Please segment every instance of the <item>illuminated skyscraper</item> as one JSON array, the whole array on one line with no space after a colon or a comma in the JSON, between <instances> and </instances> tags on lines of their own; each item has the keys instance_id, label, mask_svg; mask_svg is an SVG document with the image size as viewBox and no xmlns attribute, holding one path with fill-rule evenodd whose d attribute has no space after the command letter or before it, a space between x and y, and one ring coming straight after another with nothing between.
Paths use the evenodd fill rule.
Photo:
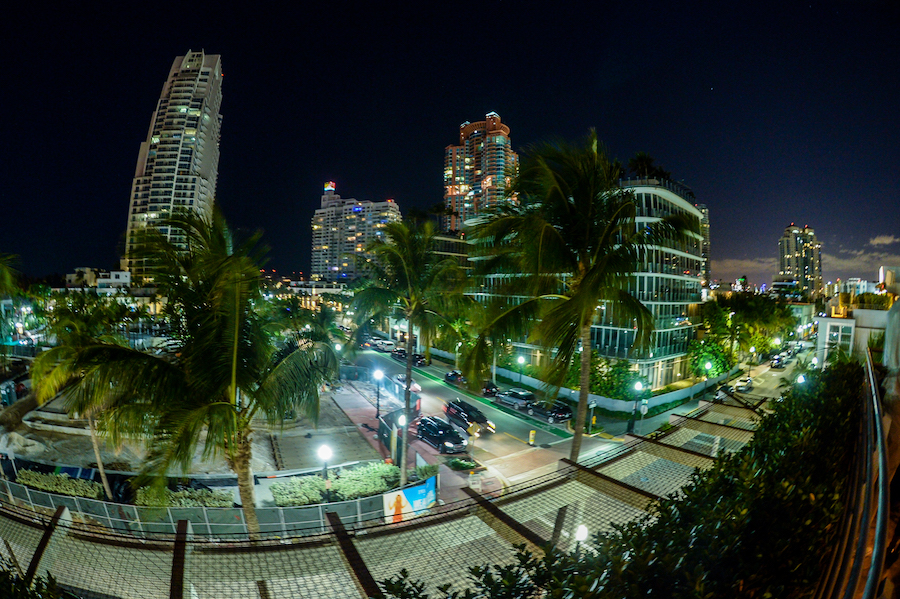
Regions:
<instances>
[{"instance_id":1,"label":"illuminated skyscraper","mask_svg":"<svg viewBox=\"0 0 900 599\"><path fill-rule=\"evenodd\" d=\"M795 281L797 289L801 295L813 300L822 295L824 288L823 284L821 258L821 244L817 239L813 229L807 226L799 227L792 223L785 230L779 241L779 253L780 257L778 281Z\"/></svg>"},{"instance_id":2,"label":"illuminated skyscraper","mask_svg":"<svg viewBox=\"0 0 900 599\"><path fill-rule=\"evenodd\" d=\"M504 195L512 177L518 172L518 154L512 150L509 135L510 131L496 112L486 114L485 120L473 123L465 122L460 127L459 145L448 145L445 150L444 191L444 203L450 215L444 218L444 229L450 231L460 230L464 222L480 213L505 201Z\"/></svg>"},{"instance_id":3,"label":"illuminated skyscraper","mask_svg":"<svg viewBox=\"0 0 900 599\"><path fill-rule=\"evenodd\" d=\"M174 244L184 242L183 232L159 226L160 221L178 212L193 211L207 218L211 216L215 195L218 167L221 118L220 114L222 73L220 56L190 51L175 59L151 119L147 140L141 143L131 194L125 251L133 251L137 232L149 226L154 226ZM143 265L130 261L127 268L135 275L140 276L144 273Z\"/></svg>"},{"instance_id":4,"label":"illuminated skyscraper","mask_svg":"<svg viewBox=\"0 0 900 599\"><path fill-rule=\"evenodd\" d=\"M384 236L383 228L387 223L401 220L400 209L391 198L383 202L359 201L351 198L343 199L335 193L335 182L326 182L321 200L321 207L315 211L312 221L312 253L310 277L314 281L349 282L365 274L365 262L372 257L366 250L369 243Z\"/></svg>"}]
</instances>

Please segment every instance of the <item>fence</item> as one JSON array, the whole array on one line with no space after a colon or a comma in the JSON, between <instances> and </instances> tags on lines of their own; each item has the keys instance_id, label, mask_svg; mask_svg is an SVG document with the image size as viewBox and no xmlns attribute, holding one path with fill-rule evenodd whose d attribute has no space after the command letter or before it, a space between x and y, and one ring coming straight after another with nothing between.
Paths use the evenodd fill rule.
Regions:
<instances>
[{"instance_id":1,"label":"fence","mask_svg":"<svg viewBox=\"0 0 900 599\"><path fill-rule=\"evenodd\" d=\"M168 507L147 507L112 503L84 498L59 495L36 490L8 480L0 480L0 500L41 513L51 515L60 507L65 507L84 524L99 525L109 529L141 538L171 537L175 535L177 522L182 519L191 522L194 534L215 539L241 540L248 538L242 508ZM337 513L343 524L349 528L357 528L372 522L382 522L385 515L383 496L378 495L353 500L306 506L257 508L256 512L263 537L276 538L316 535L329 531L329 526L325 511ZM428 480L406 488L412 490L428 484Z\"/></svg>"}]
</instances>

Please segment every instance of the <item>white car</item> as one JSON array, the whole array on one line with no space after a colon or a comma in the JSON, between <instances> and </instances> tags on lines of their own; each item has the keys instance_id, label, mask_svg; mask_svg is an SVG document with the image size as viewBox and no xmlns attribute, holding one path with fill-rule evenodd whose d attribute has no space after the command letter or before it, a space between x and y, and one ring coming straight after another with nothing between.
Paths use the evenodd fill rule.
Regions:
<instances>
[{"instance_id":1,"label":"white car","mask_svg":"<svg viewBox=\"0 0 900 599\"><path fill-rule=\"evenodd\" d=\"M735 390L739 392L746 392L752 389L753 383L751 377L747 376L739 379L735 385Z\"/></svg>"},{"instance_id":2,"label":"white car","mask_svg":"<svg viewBox=\"0 0 900 599\"><path fill-rule=\"evenodd\" d=\"M404 389L406 388L406 374L398 374L395 378L396 382ZM410 391L417 393L421 392L421 387L414 379L410 379Z\"/></svg>"}]
</instances>

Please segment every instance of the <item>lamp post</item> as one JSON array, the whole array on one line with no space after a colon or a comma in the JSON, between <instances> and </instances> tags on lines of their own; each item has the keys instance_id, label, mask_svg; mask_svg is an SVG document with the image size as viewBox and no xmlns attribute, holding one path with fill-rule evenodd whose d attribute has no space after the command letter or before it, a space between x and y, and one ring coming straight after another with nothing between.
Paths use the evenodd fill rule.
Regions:
<instances>
[{"instance_id":1,"label":"lamp post","mask_svg":"<svg viewBox=\"0 0 900 599\"><path fill-rule=\"evenodd\" d=\"M705 398L705 395L708 389L709 373L712 367L712 366L711 362L707 361L704 366L706 371L706 383L704 386L704 390L703 395Z\"/></svg>"},{"instance_id":2,"label":"lamp post","mask_svg":"<svg viewBox=\"0 0 900 599\"><path fill-rule=\"evenodd\" d=\"M588 534L588 528L584 525L579 525L576 530L575 537L576 543L576 547L575 556L576 562L580 559L580 555L581 545L587 538Z\"/></svg>"},{"instance_id":3,"label":"lamp post","mask_svg":"<svg viewBox=\"0 0 900 599\"><path fill-rule=\"evenodd\" d=\"M381 370L377 370L372 374L376 380L376 420L380 419L380 391L381 381L384 375Z\"/></svg>"},{"instance_id":4,"label":"lamp post","mask_svg":"<svg viewBox=\"0 0 900 599\"><path fill-rule=\"evenodd\" d=\"M523 374L525 358L523 356L519 356L517 359L520 369L520 385L522 382Z\"/></svg>"},{"instance_id":5,"label":"lamp post","mask_svg":"<svg viewBox=\"0 0 900 599\"><path fill-rule=\"evenodd\" d=\"M330 482L328 478L327 463L332 457L332 451L330 447L326 445L321 445L317 452L318 456L323 462L323 477L325 481L326 491L326 503L330 503Z\"/></svg>"},{"instance_id":6,"label":"lamp post","mask_svg":"<svg viewBox=\"0 0 900 599\"><path fill-rule=\"evenodd\" d=\"M400 462L401 472L405 472L407 467L407 449L406 444L407 440L406 431L407 420L405 413L398 416L397 423L400 427Z\"/></svg>"},{"instance_id":7,"label":"lamp post","mask_svg":"<svg viewBox=\"0 0 900 599\"><path fill-rule=\"evenodd\" d=\"M638 399L637 395L639 394L643 387L642 383L638 380L634 385L634 389L636 393L634 399L632 413L628 423L626 433L630 434L634 433L636 417Z\"/></svg>"}]
</instances>

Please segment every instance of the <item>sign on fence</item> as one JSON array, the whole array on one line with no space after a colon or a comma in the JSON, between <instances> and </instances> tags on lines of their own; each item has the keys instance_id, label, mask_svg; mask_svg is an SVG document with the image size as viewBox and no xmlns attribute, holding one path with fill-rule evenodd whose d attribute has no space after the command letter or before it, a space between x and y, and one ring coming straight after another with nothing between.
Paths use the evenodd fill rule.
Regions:
<instances>
[{"instance_id":1,"label":"sign on fence","mask_svg":"<svg viewBox=\"0 0 900 599\"><path fill-rule=\"evenodd\" d=\"M403 521L422 514L436 503L436 477L431 477L423 484L394 492L384 493L383 498L384 504L385 522L389 524Z\"/></svg>"}]
</instances>

